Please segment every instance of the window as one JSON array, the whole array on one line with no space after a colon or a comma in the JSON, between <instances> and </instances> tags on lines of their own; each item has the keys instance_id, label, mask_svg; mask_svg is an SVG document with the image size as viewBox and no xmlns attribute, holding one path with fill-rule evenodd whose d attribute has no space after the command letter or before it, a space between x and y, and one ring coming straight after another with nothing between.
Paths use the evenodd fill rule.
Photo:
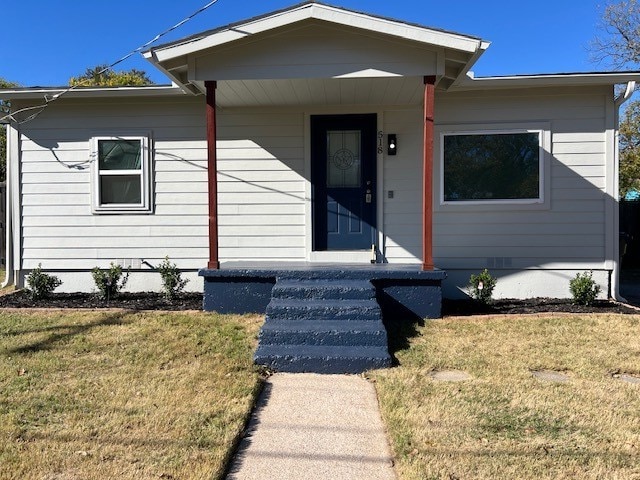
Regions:
<instances>
[{"instance_id":1,"label":"window","mask_svg":"<svg viewBox=\"0 0 640 480\"><path fill-rule=\"evenodd\" d=\"M441 140L442 162L441 200L443 204L466 203L543 203L543 132L538 130L525 130L523 131L498 131L456 132L442 133Z\"/></svg>"},{"instance_id":2,"label":"window","mask_svg":"<svg viewBox=\"0 0 640 480\"><path fill-rule=\"evenodd\" d=\"M151 181L149 155L149 143L147 137L94 137L93 142L94 173L93 206L94 212L103 213L149 212L151 208Z\"/></svg>"},{"instance_id":3,"label":"window","mask_svg":"<svg viewBox=\"0 0 640 480\"><path fill-rule=\"evenodd\" d=\"M360 156L361 132L356 130L343 130L339 131L327 131L327 188L359 188L361 183L361 175L360 171L361 163Z\"/></svg>"}]
</instances>

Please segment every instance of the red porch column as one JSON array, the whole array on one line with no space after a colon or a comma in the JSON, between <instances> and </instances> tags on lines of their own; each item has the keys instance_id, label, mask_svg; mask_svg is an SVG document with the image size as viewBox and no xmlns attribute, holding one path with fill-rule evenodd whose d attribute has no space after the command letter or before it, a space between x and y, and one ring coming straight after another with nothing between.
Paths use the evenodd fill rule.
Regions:
<instances>
[{"instance_id":1,"label":"red porch column","mask_svg":"<svg viewBox=\"0 0 640 480\"><path fill-rule=\"evenodd\" d=\"M220 265L218 255L218 220L217 179L217 159L216 142L217 138L216 129L216 116L215 93L217 85L215 81L205 81L206 93L206 117L207 137L208 179L209 205L209 259L207 268L212 269L219 269Z\"/></svg>"},{"instance_id":2,"label":"red porch column","mask_svg":"<svg viewBox=\"0 0 640 480\"><path fill-rule=\"evenodd\" d=\"M422 234L423 258L422 270L434 270L432 249L433 241L433 160L434 114L435 76L424 76L424 117L423 140L423 229Z\"/></svg>"}]
</instances>

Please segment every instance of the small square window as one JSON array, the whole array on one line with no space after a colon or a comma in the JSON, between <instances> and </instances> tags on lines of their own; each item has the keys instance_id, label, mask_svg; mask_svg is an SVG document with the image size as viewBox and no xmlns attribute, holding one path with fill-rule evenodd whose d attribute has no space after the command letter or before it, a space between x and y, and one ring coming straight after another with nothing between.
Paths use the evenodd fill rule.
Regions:
<instances>
[{"instance_id":1,"label":"small square window","mask_svg":"<svg viewBox=\"0 0 640 480\"><path fill-rule=\"evenodd\" d=\"M151 182L149 152L149 143L147 137L95 137L93 141L94 169L93 210L97 213L126 213L147 212L151 211Z\"/></svg>"},{"instance_id":2,"label":"small square window","mask_svg":"<svg viewBox=\"0 0 640 480\"><path fill-rule=\"evenodd\" d=\"M542 170L543 164L542 131L520 131L518 132L464 132L446 133L442 135L442 203L487 203L491 202L514 203L542 203Z\"/></svg>"}]
</instances>

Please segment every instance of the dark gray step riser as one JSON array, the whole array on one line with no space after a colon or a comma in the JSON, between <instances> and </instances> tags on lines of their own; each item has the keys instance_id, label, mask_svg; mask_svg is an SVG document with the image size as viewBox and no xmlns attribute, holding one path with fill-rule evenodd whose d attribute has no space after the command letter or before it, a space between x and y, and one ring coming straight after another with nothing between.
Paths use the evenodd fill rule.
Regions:
<instances>
[{"instance_id":1,"label":"dark gray step riser","mask_svg":"<svg viewBox=\"0 0 640 480\"><path fill-rule=\"evenodd\" d=\"M386 331L369 332L359 331L334 331L294 332L272 331L262 330L259 337L259 341L261 345L315 345L338 346L387 346L387 336Z\"/></svg>"},{"instance_id":2,"label":"dark gray step riser","mask_svg":"<svg viewBox=\"0 0 640 480\"><path fill-rule=\"evenodd\" d=\"M327 374L339 374L344 373L357 374L371 369L384 368L391 366L391 362L390 358L350 358L346 357L342 358L320 358L304 356L262 356L256 355L255 359L255 363L268 366L277 371L281 372L298 373L309 372Z\"/></svg>"},{"instance_id":3,"label":"dark gray step riser","mask_svg":"<svg viewBox=\"0 0 640 480\"><path fill-rule=\"evenodd\" d=\"M295 299L282 299L272 297L268 305L268 308L274 308L278 307L289 308L295 308L299 307L306 308L311 308L315 307L324 308L355 309L371 309L369 308L380 309L379 304L375 298L365 299L313 299L309 298Z\"/></svg>"},{"instance_id":4,"label":"dark gray step riser","mask_svg":"<svg viewBox=\"0 0 640 480\"><path fill-rule=\"evenodd\" d=\"M266 315L272 318L293 319L297 318L304 319L326 319L330 318L341 319L358 319L365 320L381 318L381 310L377 304L364 306L348 304L341 306L333 304L322 305L314 303L301 303L297 305L275 304L272 302L267 306Z\"/></svg>"},{"instance_id":5,"label":"dark gray step riser","mask_svg":"<svg viewBox=\"0 0 640 480\"><path fill-rule=\"evenodd\" d=\"M312 288L306 287L293 288L289 287L283 288L277 288L275 287L272 292L272 298L306 300L304 299L317 300L368 300L375 299L375 291L371 289L329 288L317 287Z\"/></svg>"},{"instance_id":6,"label":"dark gray step riser","mask_svg":"<svg viewBox=\"0 0 640 480\"><path fill-rule=\"evenodd\" d=\"M348 321L381 321L381 312L359 312L337 311L300 311L278 310L276 311L268 311L266 317L270 321L315 321L320 322L333 320Z\"/></svg>"}]
</instances>

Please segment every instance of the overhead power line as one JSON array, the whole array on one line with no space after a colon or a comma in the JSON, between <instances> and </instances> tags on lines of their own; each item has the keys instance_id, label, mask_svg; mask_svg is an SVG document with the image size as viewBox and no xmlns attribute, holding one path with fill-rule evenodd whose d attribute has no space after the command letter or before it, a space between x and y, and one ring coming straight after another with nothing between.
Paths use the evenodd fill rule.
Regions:
<instances>
[{"instance_id":1,"label":"overhead power line","mask_svg":"<svg viewBox=\"0 0 640 480\"><path fill-rule=\"evenodd\" d=\"M84 80L53 95L44 94L44 102L38 105L27 107L11 112L0 118L0 123L4 122L8 120L19 125L33 120L45 110L49 105L57 100L64 95L88 82L90 79ZM160 39L183 25L218 2L220 0L213 0L208 3L181 21L162 32L156 35L150 40L142 45L131 51L119 59L105 67L97 73L98 76L102 74L128 59L156 42ZM16 119L16 115L32 111L34 112L21 120Z\"/></svg>"}]
</instances>

